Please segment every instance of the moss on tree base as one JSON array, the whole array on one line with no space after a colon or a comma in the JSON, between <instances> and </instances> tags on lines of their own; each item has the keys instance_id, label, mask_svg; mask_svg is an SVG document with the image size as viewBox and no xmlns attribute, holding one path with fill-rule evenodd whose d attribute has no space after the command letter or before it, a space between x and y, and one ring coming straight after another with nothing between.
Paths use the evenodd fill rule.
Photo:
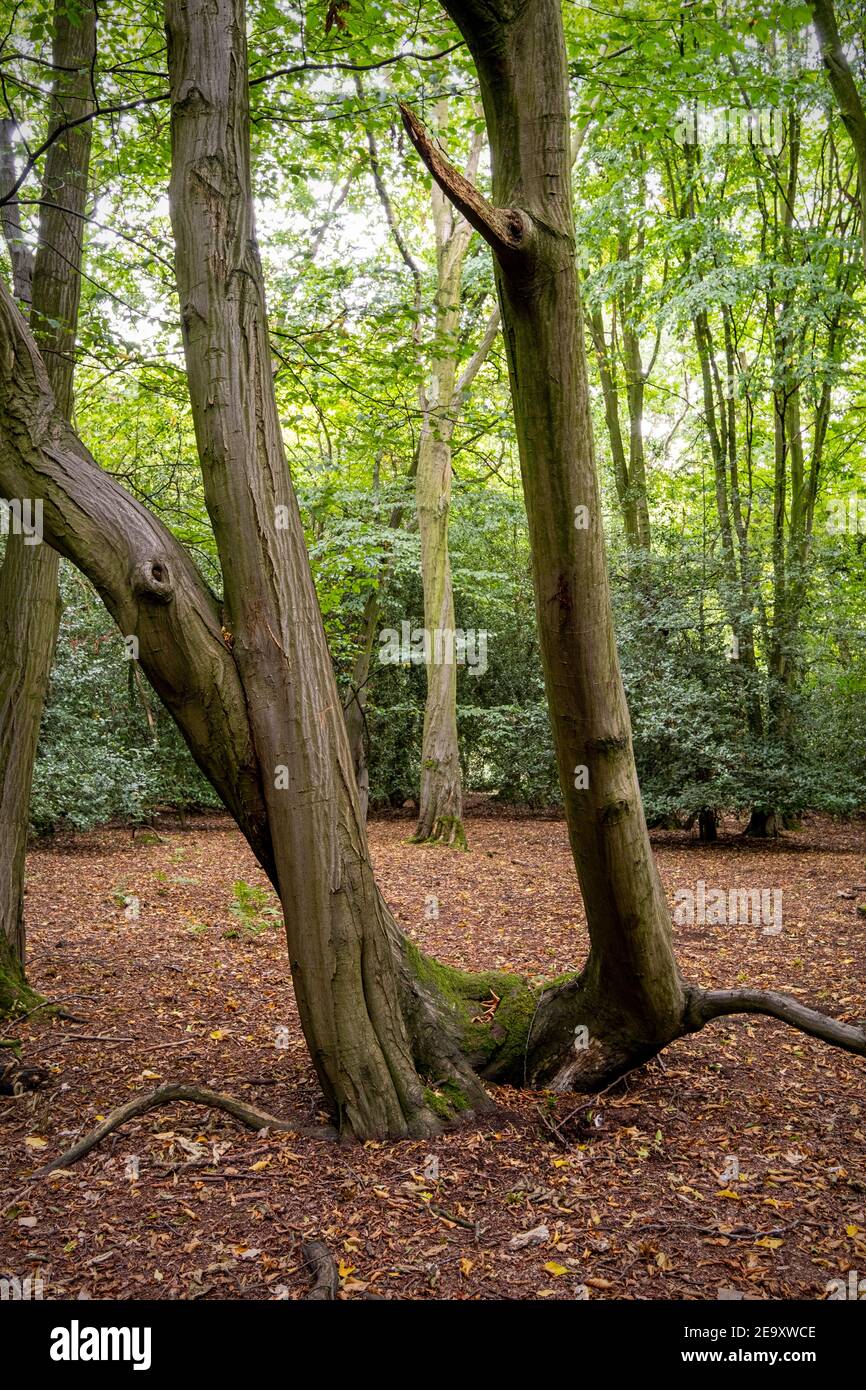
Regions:
<instances>
[{"instance_id":1,"label":"moss on tree base","mask_svg":"<svg viewBox=\"0 0 866 1390\"><path fill-rule=\"evenodd\" d=\"M422 831L415 834L411 839L410 844L437 845L464 851L468 851L468 842L463 821L460 817L444 816L437 819L429 835Z\"/></svg>"},{"instance_id":2,"label":"moss on tree base","mask_svg":"<svg viewBox=\"0 0 866 1390\"><path fill-rule=\"evenodd\" d=\"M34 1008L43 1002L42 997L28 985L22 968L15 958L4 936L0 932L0 1017L16 1017Z\"/></svg>"},{"instance_id":3,"label":"moss on tree base","mask_svg":"<svg viewBox=\"0 0 866 1390\"><path fill-rule=\"evenodd\" d=\"M405 944L406 960L413 975L436 999L453 1028L459 1048L474 1071L484 1078L522 1083L528 1042L541 991L534 990L522 976L505 972L491 971L471 973L444 964L422 953L415 944L407 940Z\"/></svg>"}]
</instances>

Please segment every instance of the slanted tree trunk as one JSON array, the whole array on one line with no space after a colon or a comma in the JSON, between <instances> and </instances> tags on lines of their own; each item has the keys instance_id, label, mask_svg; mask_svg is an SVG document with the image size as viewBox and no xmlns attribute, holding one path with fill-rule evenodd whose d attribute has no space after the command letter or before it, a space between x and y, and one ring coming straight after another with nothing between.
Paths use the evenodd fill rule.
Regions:
<instances>
[{"instance_id":1,"label":"slanted tree trunk","mask_svg":"<svg viewBox=\"0 0 866 1390\"><path fill-rule=\"evenodd\" d=\"M12 1008L23 983L26 938L23 905L25 856L33 766L60 615L57 552L44 544L31 545L23 535L10 534L0 577L0 939L0 1010ZM72 418L74 350L80 293L80 275L92 124L87 121L65 132L50 146L46 159L37 251L33 265L23 241L15 203L8 204L3 220L13 266L15 295L30 309L31 322L44 359L58 410ZM73 16L63 0L55 0L53 51L55 74L50 126L78 119L93 109L91 68L95 49L95 7L86 1ZM4 145L11 141L11 123L4 123Z\"/></svg>"},{"instance_id":2,"label":"slanted tree trunk","mask_svg":"<svg viewBox=\"0 0 866 1390\"><path fill-rule=\"evenodd\" d=\"M404 1011L400 940L373 879L344 722L285 454L273 387L262 275L256 243L251 189L245 22L243 0L168 0L167 17L172 114L172 171L170 198L187 374L206 499L222 564L225 592L224 623L246 702L253 748L258 763L301 1023L326 1099L357 1135L422 1134L438 1124L420 1078ZM436 1074L449 1076L444 1056Z\"/></svg>"},{"instance_id":3,"label":"slanted tree trunk","mask_svg":"<svg viewBox=\"0 0 866 1390\"><path fill-rule=\"evenodd\" d=\"M828 1021L777 997L750 991L706 992L684 985L672 953L670 917L651 852L634 765L630 725L616 653L591 426L569 176L568 79L559 0L531 0L516 8L500 0L443 0L464 36L478 69L492 155L493 206L442 156L412 111L402 110L407 130L435 179L493 248L530 535L539 636L570 841L586 912L591 948L581 975L544 993L528 1026L522 1077L560 1089L588 1089L608 1082L679 1036L728 1010L765 1011L855 1051L866 1052L866 1030ZM495 1058L485 1074L499 1074Z\"/></svg>"},{"instance_id":4,"label":"slanted tree trunk","mask_svg":"<svg viewBox=\"0 0 866 1390\"><path fill-rule=\"evenodd\" d=\"M493 208L442 158L415 117L406 112L407 129L433 174L494 250L496 279L502 316L530 537L540 644L570 839L592 940L590 958L580 977L543 1002L528 1046L527 1071L531 1078L565 1088L580 1082L602 1082L660 1048L680 1029L685 995L672 951L669 913L651 851L636 775L629 719L616 651L592 433L575 256L566 64L559 0L533 0L518 9L479 0L447 0L446 7L466 39L478 70L492 156ZM573 1030L587 1026L590 1045L575 1051Z\"/></svg>"}]
</instances>

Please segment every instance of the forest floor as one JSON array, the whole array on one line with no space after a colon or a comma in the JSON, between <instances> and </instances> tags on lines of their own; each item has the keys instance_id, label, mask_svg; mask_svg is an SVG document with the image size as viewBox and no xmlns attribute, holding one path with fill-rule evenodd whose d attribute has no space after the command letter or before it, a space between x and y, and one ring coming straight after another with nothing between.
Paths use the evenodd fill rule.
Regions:
<instances>
[{"instance_id":1,"label":"forest floor","mask_svg":"<svg viewBox=\"0 0 866 1390\"><path fill-rule=\"evenodd\" d=\"M296 1298L311 1287L299 1248L303 1238L320 1237L340 1264L341 1297L500 1299L567 1298L825 1298L830 1281L866 1271L866 1103L864 1062L763 1018L722 1019L625 1079L587 1108L584 1098L494 1088L500 1108L481 1123L428 1141L348 1146L293 1134L257 1135L217 1112L178 1103L129 1122L71 1168L32 1182L27 1178L131 1095L169 1081L193 1081L235 1094L269 1112L320 1116L320 1096L298 1025L281 927L258 905L253 929L232 910L235 882L268 888L239 833L223 820L202 821L150 835L115 829L44 840L27 859L32 983L75 1019L38 1013L0 1032L22 1039L24 1063L51 1069L49 1085L27 1096L0 1098L0 1277L43 1273L46 1298ZM782 889L783 930L773 935L758 925L675 927L683 974L700 985L772 987L853 1022L866 1011L866 826L815 818L777 842L749 843L731 831L711 846L676 831L652 837L667 892L706 887ZM540 980L580 966L587 943L563 822L481 814L468 822L471 854L410 846L406 818L373 821L371 841L379 882L401 925L422 947L463 968L510 968ZM542 1227L531 1244L512 1250L511 1238Z\"/></svg>"}]
</instances>

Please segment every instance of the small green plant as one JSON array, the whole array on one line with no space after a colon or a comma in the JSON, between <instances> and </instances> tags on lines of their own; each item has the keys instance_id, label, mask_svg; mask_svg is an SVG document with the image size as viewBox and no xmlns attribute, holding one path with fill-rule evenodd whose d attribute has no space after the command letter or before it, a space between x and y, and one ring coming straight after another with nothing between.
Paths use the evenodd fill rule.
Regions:
<instances>
[{"instance_id":1,"label":"small green plant","mask_svg":"<svg viewBox=\"0 0 866 1390\"><path fill-rule=\"evenodd\" d=\"M233 900L230 910L246 931L253 935L258 935L269 927L274 925L280 916L279 909L272 904L271 895L266 889L252 885L243 880L237 880L232 884Z\"/></svg>"}]
</instances>

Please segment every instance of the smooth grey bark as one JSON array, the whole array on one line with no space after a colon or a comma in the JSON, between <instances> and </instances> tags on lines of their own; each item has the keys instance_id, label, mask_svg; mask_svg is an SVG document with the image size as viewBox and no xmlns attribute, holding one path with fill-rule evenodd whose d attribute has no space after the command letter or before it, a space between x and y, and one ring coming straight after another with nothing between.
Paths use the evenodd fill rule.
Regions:
<instances>
[{"instance_id":1,"label":"smooth grey bark","mask_svg":"<svg viewBox=\"0 0 866 1390\"><path fill-rule=\"evenodd\" d=\"M21 534L9 534L0 579L0 931L6 963L6 1008L14 1003L15 990L9 983L17 971L20 979L25 964L24 873L33 767L60 616L57 552L45 544L29 545ZM32 327L41 350L58 410L68 418L72 417L74 354L80 294L80 277L92 125L89 120L64 131L50 147L46 156L36 256L32 264L22 237L16 198L4 205L3 224L12 263L14 292L25 307L29 304ZM92 65L95 52L96 20L94 4L85 3L73 18L63 0L56 0L52 51L55 73L48 132L93 110ZM12 122L4 122L3 136L5 187L14 182L14 162L10 159Z\"/></svg>"},{"instance_id":2,"label":"smooth grey bark","mask_svg":"<svg viewBox=\"0 0 866 1390\"><path fill-rule=\"evenodd\" d=\"M419 816L413 839L419 843L438 843L461 849L468 848L463 816L463 791L457 731L457 671L455 645L456 626L449 545L449 524L452 489L452 440L458 414L469 390L469 381L458 381L458 346L463 268L473 232L471 227L455 210L435 181L431 187L431 207L435 236L437 275L429 381L421 391L422 423L416 479L416 507L420 538L425 627L430 647L426 664L427 691L422 742ZM473 139L466 170L467 178L475 178L483 140L478 132ZM444 98L436 106L437 128L447 125L448 103ZM493 340L488 333L482 337L482 349Z\"/></svg>"},{"instance_id":3,"label":"smooth grey bark","mask_svg":"<svg viewBox=\"0 0 866 1390\"><path fill-rule=\"evenodd\" d=\"M419 781L419 812L413 842L468 848L463 818L463 791L457 728L457 674L455 652L456 627L449 545L449 527L452 486L452 440L456 424L473 382L497 335L499 315L495 309L482 334L480 343L459 379L459 337L463 268L473 231L434 182L430 191L436 251L436 290L430 344L425 343L422 321L423 294L420 268L401 230L384 180L375 133L368 125L367 139L372 175L393 239L413 279L416 323L413 338L422 368L428 368L428 379L418 390L422 422L415 469L415 499L421 551L421 574L428 653L425 669L427 683ZM472 138L466 173L474 179L484 141L478 131ZM449 104L444 96L435 105L435 121L440 130L447 124ZM355 77L356 91L363 96L362 79Z\"/></svg>"}]
</instances>

